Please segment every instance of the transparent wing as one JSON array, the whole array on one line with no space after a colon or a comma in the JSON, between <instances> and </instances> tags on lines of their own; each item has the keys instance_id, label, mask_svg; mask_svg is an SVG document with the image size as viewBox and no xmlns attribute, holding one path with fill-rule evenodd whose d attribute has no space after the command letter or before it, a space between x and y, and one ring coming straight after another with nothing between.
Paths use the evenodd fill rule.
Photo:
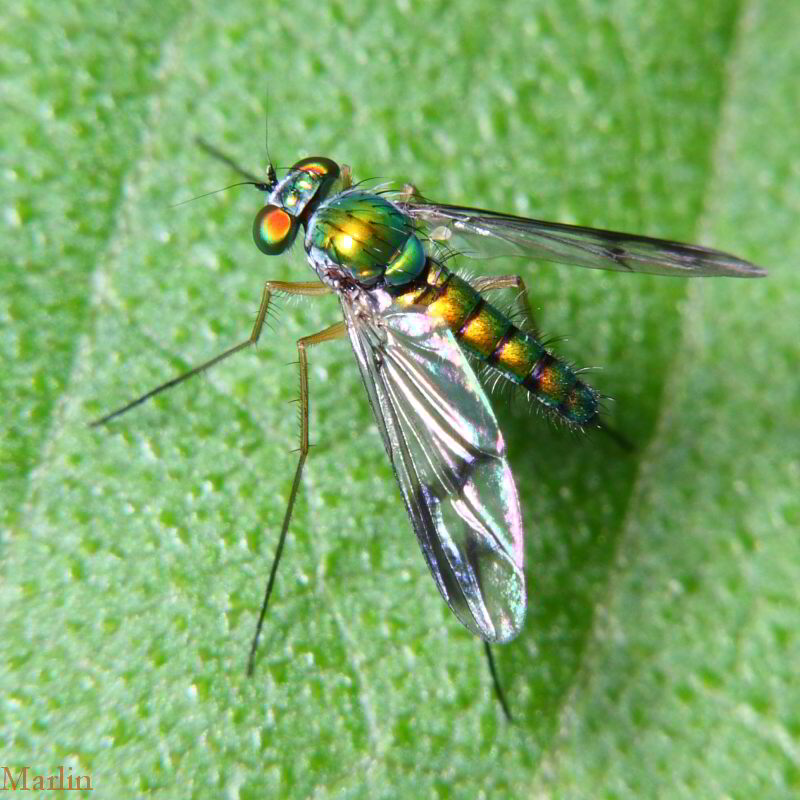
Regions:
<instances>
[{"instance_id":1,"label":"transparent wing","mask_svg":"<svg viewBox=\"0 0 800 800\"><path fill-rule=\"evenodd\" d=\"M432 203L415 195L406 193L394 198L394 202L426 229L431 238L468 255L498 256L521 255L597 269L646 273L661 275L757 277L767 275L765 270L735 256L712 249L642 236L536 220L472 208Z\"/></svg>"},{"instance_id":2,"label":"transparent wing","mask_svg":"<svg viewBox=\"0 0 800 800\"><path fill-rule=\"evenodd\" d=\"M523 531L516 487L506 459L505 445L490 403L452 333L418 312L392 312L364 318L343 299L342 304L360 370L417 538L439 591L461 622L472 632L488 642L508 641L520 632L527 606L523 565Z\"/></svg>"}]
</instances>

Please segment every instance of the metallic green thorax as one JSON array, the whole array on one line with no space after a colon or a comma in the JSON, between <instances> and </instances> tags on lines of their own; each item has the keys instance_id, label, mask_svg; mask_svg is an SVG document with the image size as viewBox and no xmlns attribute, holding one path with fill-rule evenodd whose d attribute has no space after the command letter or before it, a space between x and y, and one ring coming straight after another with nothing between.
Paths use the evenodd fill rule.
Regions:
<instances>
[{"instance_id":1,"label":"metallic green thorax","mask_svg":"<svg viewBox=\"0 0 800 800\"><path fill-rule=\"evenodd\" d=\"M415 234L411 220L391 203L376 194L359 190L349 190L322 204L315 215L306 242L306 249L321 251L330 261L349 273L360 285L368 287L376 284L383 276L391 286L406 284L418 276L424 268L426 259L423 246Z\"/></svg>"},{"instance_id":2,"label":"metallic green thorax","mask_svg":"<svg viewBox=\"0 0 800 800\"><path fill-rule=\"evenodd\" d=\"M421 241L416 235L410 235L406 241L402 249L389 264L384 275L385 282L391 287L401 287L407 285L420 275L426 264L426 254Z\"/></svg>"}]
</instances>

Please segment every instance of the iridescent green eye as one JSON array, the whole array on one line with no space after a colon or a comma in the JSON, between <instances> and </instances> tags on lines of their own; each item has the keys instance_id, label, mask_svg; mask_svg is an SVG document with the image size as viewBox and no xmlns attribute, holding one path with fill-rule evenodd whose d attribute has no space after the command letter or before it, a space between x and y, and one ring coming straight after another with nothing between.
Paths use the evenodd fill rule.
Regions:
<instances>
[{"instance_id":1,"label":"iridescent green eye","mask_svg":"<svg viewBox=\"0 0 800 800\"><path fill-rule=\"evenodd\" d=\"M256 215L253 226L253 237L258 248L267 255L273 255L281 253L291 245L295 237L298 226L297 220L280 207L272 205L266 205Z\"/></svg>"}]
</instances>

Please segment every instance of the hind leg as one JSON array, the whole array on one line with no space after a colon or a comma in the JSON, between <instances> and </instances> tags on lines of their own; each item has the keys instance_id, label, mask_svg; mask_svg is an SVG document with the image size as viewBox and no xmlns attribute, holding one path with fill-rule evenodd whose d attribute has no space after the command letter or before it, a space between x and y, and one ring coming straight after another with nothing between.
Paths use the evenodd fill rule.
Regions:
<instances>
[{"instance_id":1,"label":"hind leg","mask_svg":"<svg viewBox=\"0 0 800 800\"><path fill-rule=\"evenodd\" d=\"M530 304L526 286L522 277L518 275L502 275L500 276L483 276L470 281L471 285L480 293L487 291L499 289L515 289L515 301L518 306L524 324L523 329L526 327L535 332L537 328Z\"/></svg>"}]
</instances>

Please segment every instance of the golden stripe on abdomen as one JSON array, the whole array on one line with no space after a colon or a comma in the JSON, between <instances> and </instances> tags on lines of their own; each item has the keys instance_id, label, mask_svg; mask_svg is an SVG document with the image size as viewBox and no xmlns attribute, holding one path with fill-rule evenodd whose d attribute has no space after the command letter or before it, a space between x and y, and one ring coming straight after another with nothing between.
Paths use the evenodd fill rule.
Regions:
<instances>
[{"instance_id":1,"label":"golden stripe on abdomen","mask_svg":"<svg viewBox=\"0 0 800 800\"><path fill-rule=\"evenodd\" d=\"M479 294L468 284L453 274L450 279L436 293L435 298L427 306L428 314L443 321L457 335L472 313L483 301Z\"/></svg>"},{"instance_id":2,"label":"golden stripe on abdomen","mask_svg":"<svg viewBox=\"0 0 800 800\"><path fill-rule=\"evenodd\" d=\"M532 366L545 352L543 347L531 336L526 334L514 327L512 333L499 342L488 363L510 374L511 379L521 384L530 373Z\"/></svg>"},{"instance_id":3,"label":"golden stripe on abdomen","mask_svg":"<svg viewBox=\"0 0 800 800\"><path fill-rule=\"evenodd\" d=\"M481 298L480 302L473 310L471 315L462 325L456 334L460 342L467 347L474 353L487 361L493 357L498 345L516 328L505 315Z\"/></svg>"}]
</instances>

